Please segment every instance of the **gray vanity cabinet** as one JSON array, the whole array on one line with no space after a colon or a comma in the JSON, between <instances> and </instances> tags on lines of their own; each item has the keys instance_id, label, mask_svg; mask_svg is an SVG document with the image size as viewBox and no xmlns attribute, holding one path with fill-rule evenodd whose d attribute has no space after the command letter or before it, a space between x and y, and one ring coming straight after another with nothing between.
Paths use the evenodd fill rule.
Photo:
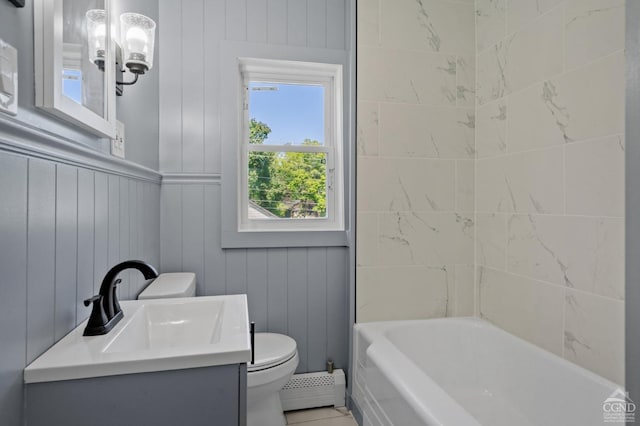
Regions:
<instances>
[{"instance_id":1,"label":"gray vanity cabinet","mask_svg":"<svg viewBox=\"0 0 640 426\"><path fill-rule=\"evenodd\" d=\"M215 425L222 426L246 426L246 364L228 365L91 378L26 384L26 426L211 426Z\"/></svg>"}]
</instances>

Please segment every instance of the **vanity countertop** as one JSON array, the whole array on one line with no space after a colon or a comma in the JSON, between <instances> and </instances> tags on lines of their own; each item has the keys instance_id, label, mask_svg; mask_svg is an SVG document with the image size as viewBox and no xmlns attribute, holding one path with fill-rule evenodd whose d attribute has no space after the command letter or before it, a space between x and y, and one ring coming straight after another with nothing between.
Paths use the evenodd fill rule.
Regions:
<instances>
[{"instance_id":1,"label":"vanity countertop","mask_svg":"<svg viewBox=\"0 0 640 426\"><path fill-rule=\"evenodd\" d=\"M247 302L246 295L230 295L172 299L124 301L120 303L125 317L107 334L99 336L83 336L86 320L24 369L24 383L46 382L106 376L204 367L220 365L245 363L249 361L251 352Z\"/></svg>"}]
</instances>

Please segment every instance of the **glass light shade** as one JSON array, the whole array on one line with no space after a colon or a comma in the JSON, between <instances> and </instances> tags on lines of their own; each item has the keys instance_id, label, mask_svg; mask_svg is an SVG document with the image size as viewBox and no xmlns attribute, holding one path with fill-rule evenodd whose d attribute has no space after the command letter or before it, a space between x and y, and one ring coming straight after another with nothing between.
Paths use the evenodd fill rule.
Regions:
<instances>
[{"instance_id":1,"label":"glass light shade","mask_svg":"<svg viewBox=\"0 0 640 426\"><path fill-rule=\"evenodd\" d=\"M86 12L86 21L89 56L90 61L103 68L106 52L106 15L105 10L97 9L93 9Z\"/></svg>"},{"instance_id":2,"label":"glass light shade","mask_svg":"<svg viewBox=\"0 0 640 426\"><path fill-rule=\"evenodd\" d=\"M155 34L156 23L151 19L143 15L135 13L125 13L120 16L121 36L121 41L123 45L123 62L131 72L142 74L146 71L152 68L153 62Z\"/></svg>"}]
</instances>

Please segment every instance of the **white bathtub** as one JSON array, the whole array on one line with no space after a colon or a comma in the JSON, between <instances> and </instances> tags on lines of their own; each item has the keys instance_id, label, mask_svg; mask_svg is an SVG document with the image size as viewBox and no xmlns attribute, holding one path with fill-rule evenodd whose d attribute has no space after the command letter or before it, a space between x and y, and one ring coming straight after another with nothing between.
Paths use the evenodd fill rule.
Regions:
<instances>
[{"instance_id":1,"label":"white bathtub","mask_svg":"<svg viewBox=\"0 0 640 426\"><path fill-rule=\"evenodd\" d=\"M603 403L619 386L476 318L445 318L441 319L356 324L354 336L354 384L351 395L363 415L363 425L389 425L402 426L425 425L463 426L471 425L510 426L575 426L603 425Z\"/></svg>"}]
</instances>

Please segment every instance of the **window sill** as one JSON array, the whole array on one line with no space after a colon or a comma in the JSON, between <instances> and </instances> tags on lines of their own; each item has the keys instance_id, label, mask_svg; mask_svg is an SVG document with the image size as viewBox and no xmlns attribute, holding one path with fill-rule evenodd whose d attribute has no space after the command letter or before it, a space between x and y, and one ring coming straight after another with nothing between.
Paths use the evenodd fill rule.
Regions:
<instances>
[{"instance_id":1,"label":"window sill","mask_svg":"<svg viewBox=\"0 0 640 426\"><path fill-rule=\"evenodd\" d=\"M291 247L326 247L334 246L348 247L349 243L347 231L258 231L240 232L234 231L222 231L222 248L268 248Z\"/></svg>"}]
</instances>

